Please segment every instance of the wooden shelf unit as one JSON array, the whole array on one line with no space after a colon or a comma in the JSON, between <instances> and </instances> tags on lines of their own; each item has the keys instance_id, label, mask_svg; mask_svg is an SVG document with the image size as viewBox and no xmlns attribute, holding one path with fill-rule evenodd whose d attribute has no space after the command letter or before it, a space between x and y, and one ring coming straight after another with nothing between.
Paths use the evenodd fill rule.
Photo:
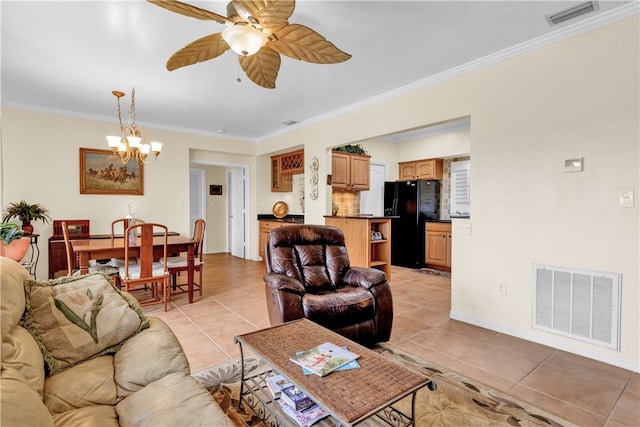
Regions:
<instances>
[{"instance_id":1,"label":"wooden shelf unit","mask_svg":"<svg viewBox=\"0 0 640 427\"><path fill-rule=\"evenodd\" d=\"M391 280L391 220L387 218L347 217L325 217L325 225L334 226L342 230L345 237L345 241L351 265L354 266L375 268L381 270L386 274L389 281ZM373 232L380 233L383 238L378 240L373 240Z\"/></svg>"}]
</instances>

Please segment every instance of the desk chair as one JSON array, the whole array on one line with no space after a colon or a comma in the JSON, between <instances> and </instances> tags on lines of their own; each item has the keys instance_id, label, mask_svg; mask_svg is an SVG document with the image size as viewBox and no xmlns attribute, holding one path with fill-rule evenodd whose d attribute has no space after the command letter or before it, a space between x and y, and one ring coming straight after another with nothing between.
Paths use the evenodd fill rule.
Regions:
<instances>
[{"instance_id":1,"label":"desk chair","mask_svg":"<svg viewBox=\"0 0 640 427\"><path fill-rule=\"evenodd\" d=\"M80 270L78 266L77 258L74 254L72 246L70 241L67 223L64 220L61 224L65 244L67 263L67 276L76 276L80 275ZM109 264L99 264L92 260L91 259L89 267L89 273L99 272L112 277L116 282L119 270Z\"/></svg>"},{"instance_id":2,"label":"desk chair","mask_svg":"<svg viewBox=\"0 0 640 427\"><path fill-rule=\"evenodd\" d=\"M199 219L195 221L192 239L196 242L194 258L194 270L199 273L199 282L193 284L194 290L199 289L199 295L202 296L202 282L203 284L202 268L204 264L202 251L205 228L206 228L206 223L204 219ZM178 284L177 277L180 272L184 272L188 270L187 260L187 256L176 256L165 259L161 259L161 263L166 263L173 280L173 290L172 294L178 294L188 292L188 283L184 284Z\"/></svg>"},{"instance_id":3,"label":"desk chair","mask_svg":"<svg viewBox=\"0 0 640 427\"><path fill-rule=\"evenodd\" d=\"M151 292L151 299L139 301L141 306L163 303L166 312L169 293L169 275L167 266L159 262L154 262L154 231L162 243L161 258L166 259L167 255L168 235L168 228L164 225L152 223L142 223L129 226L125 231L125 236L134 231L139 237L136 245L130 244L129 239L124 239L125 254L124 261L124 266L119 268L119 277L126 293L136 289L143 284L145 291L148 285ZM140 252L137 264L132 262L136 252ZM162 297L159 296L162 291Z\"/></svg>"}]
</instances>

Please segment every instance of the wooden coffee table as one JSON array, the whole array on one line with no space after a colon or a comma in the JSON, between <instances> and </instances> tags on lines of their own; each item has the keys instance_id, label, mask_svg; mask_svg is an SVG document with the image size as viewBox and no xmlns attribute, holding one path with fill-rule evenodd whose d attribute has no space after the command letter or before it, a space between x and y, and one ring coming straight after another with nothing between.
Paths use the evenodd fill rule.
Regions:
<instances>
[{"instance_id":1,"label":"wooden coffee table","mask_svg":"<svg viewBox=\"0 0 640 427\"><path fill-rule=\"evenodd\" d=\"M265 378L276 373L280 373L328 411L331 417L324 421L330 425L343 425L350 426L365 421L382 420L395 426L414 426L415 397L418 390L426 386L435 391L435 384L430 378L402 366L336 333L305 319L301 319L273 327L237 336L233 339L239 344L242 363L242 376L239 406L244 398L253 411L270 425L296 425L294 421L283 414L267 388ZM301 367L289 360L297 352L309 349L325 342L331 342L340 346L346 346L351 351L360 355L358 361L362 368L342 371L335 371L324 377L304 374ZM245 354L247 350L265 362L266 368L256 372L246 372L245 367ZM411 409L405 414L391 405L411 394Z\"/></svg>"}]
</instances>

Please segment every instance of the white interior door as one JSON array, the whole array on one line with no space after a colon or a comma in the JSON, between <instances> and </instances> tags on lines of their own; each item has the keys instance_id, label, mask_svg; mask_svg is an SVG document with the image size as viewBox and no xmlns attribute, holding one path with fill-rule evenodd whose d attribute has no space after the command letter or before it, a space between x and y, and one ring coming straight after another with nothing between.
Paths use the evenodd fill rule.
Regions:
<instances>
[{"instance_id":1,"label":"white interior door","mask_svg":"<svg viewBox=\"0 0 640 427\"><path fill-rule=\"evenodd\" d=\"M206 182L206 170L199 168L190 168L189 174L190 184L189 186L190 190L190 207L189 211L190 215L190 230L193 230L195 221L200 218L206 218L205 192ZM206 238L203 245L206 246ZM206 252L204 247L202 252Z\"/></svg>"},{"instance_id":2,"label":"white interior door","mask_svg":"<svg viewBox=\"0 0 640 427\"><path fill-rule=\"evenodd\" d=\"M229 245L233 256L244 258L246 257L245 248L246 248L245 223L246 208L245 203L245 185L244 168L233 168L228 173L229 199L228 197L229 215Z\"/></svg>"},{"instance_id":3,"label":"white interior door","mask_svg":"<svg viewBox=\"0 0 640 427\"><path fill-rule=\"evenodd\" d=\"M365 214L371 214L377 216L383 216L384 192L384 183L387 178L387 164L383 163L371 162L370 167L370 190L360 192L360 213Z\"/></svg>"}]
</instances>

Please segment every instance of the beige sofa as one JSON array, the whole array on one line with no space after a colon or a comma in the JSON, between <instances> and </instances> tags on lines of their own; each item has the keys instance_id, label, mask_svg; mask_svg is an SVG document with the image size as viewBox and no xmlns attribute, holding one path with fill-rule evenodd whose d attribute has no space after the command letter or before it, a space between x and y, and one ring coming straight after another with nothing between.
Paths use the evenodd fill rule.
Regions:
<instances>
[{"instance_id":1,"label":"beige sofa","mask_svg":"<svg viewBox=\"0 0 640 427\"><path fill-rule=\"evenodd\" d=\"M43 326L32 320L28 326L23 314L35 312L38 302L37 295L29 292L30 275L19 264L7 258L0 257L0 289L2 353L0 425L4 427L19 426L227 426L234 425L207 391L190 374L189 365L180 343L165 323L158 318L141 316L137 302L127 294L113 293L94 301L86 313L74 318L79 322L86 316L88 330L93 329L103 307L108 307L114 298L126 302L125 309L134 308L134 318L141 327L113 348L76 363L72 357L84 351L82 346L75 346L70 357L49 354L42 347L51 345L46 331L40 330L40 335L34 336L34 329ZM101 279L111 286L104 276L87 278L102 287ZM33 287L35 292L57 292L38 285ZM89 299L95 299L95 285L87 294ZM45 374L53 369L57 372L52 375ZM94 345L96 341L88 338L89 344ZM72 285L83 284L75 281Z\"/></svg>"}]
</instances>

